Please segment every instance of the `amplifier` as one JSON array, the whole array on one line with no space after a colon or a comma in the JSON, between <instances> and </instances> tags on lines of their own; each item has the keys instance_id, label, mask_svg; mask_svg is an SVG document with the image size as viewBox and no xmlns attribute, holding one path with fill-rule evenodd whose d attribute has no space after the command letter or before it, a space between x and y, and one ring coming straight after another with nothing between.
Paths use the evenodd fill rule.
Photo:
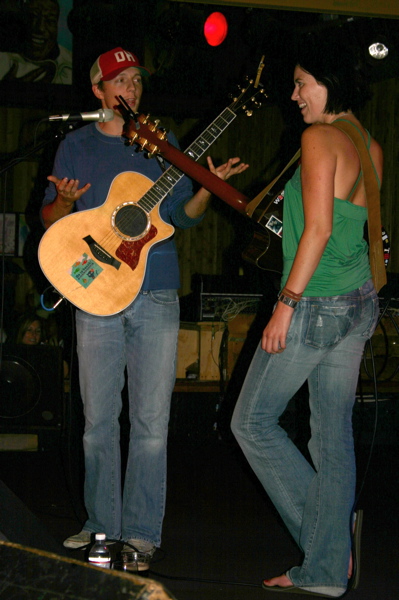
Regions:
<instances>
[{"instance_id":1,"label":"amplifier","mask_svg":"<svg viewBox=\"0 0 399 600\"><path fill-rule=\"evenodd\" d=\"M239 314L256 314L260 303L262 299L262 294L240 294L218 293L210 293L204 292L200 294L199 321L227 321Z\"/></svg>"}]
</instances>

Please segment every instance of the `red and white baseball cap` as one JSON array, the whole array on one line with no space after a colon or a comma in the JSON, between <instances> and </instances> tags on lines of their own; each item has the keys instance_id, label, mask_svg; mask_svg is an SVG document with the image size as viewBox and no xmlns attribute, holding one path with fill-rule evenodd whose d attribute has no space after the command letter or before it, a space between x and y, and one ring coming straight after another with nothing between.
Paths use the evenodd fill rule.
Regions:
<instances>
[{"instance_id":1,"label":"red and white baseball cap","mask_svg":"<svg viewBox=\"0 0 399 600\"><path fill-rule=\"evenodd\" d=\"M114 78L122 71L130 67L137 68L143 76L149 76L150 72L146 68L141 66L137 57L132 53L125 50L120 47L117 47L99 56L91 68L90 73L90 77L92 85L97 84L101 81L108 81Z\"/></svg>"}]
</instances>

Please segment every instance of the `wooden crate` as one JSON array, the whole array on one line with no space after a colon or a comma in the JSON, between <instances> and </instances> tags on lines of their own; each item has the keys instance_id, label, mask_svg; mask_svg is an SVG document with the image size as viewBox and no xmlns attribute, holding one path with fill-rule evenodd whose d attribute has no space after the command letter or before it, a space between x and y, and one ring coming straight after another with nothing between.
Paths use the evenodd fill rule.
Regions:
<instances>
[{"instance_id":1,"label":"wooden crate","mask_svg":"<svg viewBox=\"0 0 399 600\"><path fill-rule=\"evenodd\" d=\"M225 367L224 379L228 380L245 341L248 330L255 316L251 314L242 314L227 322L218 321L210 322L181 322L178 339L177 379L197 379L197 381L216 381L220 379L219 357L224 333L228 334L227 341L227 360L224 361Z\"/></svg>"},{"instance_id":2,"label":"wooden crate","mask_svg":"<svg viewBox=\"0 0 399 600\"><path fill-rule=\"evenodd\" d=\"M194 323L186 322L182 322L180 326L178 341L177 378L183 378L196 379L200 381L220 380L219 365L219 355L222 338L225 327L224 322L200 322Z\"/></svg>"}]
</instances>

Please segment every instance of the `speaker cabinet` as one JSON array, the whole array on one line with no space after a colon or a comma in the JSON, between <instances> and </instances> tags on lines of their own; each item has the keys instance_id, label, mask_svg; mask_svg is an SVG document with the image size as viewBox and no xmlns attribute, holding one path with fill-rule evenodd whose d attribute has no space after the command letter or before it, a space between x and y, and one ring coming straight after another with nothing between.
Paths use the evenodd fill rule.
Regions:
<instances>
[{"instance_id":1,"label":"speaker cabinet","mask_svg":"<svg viewBox=\"0 0 399 600\"><path fill-rule=\"evenodd\" d=\"M21 345L9 346L5 345L2 350L2 358L0 366L0 433L34 433L44 429L61 429L63 414L63 371L62 348L44 345L34 346Z\"/></svg>"},{"instance_id":2,"label":"speaker cabinet","mask_svg":"<svg viewBox=\"0 0 399 600\"><path fill-rule=\"evenodd\" d=\"M99 568L72 558L67 558L48 552L23 546L19 544L0 541L0 585L2 598L10 598L32 600L43 598L58 600L69 600L73 598L83 600L98 598L117 600L171 600L175 599L162 585L152 579L144 578L134 574Z\"/></svg>"}]
</instances>

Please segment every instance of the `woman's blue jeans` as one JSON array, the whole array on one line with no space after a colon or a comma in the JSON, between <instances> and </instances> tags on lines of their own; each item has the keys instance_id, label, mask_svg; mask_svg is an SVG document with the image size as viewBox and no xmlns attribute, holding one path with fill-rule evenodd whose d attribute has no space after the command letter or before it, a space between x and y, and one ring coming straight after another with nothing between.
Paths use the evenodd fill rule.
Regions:
<instances>
[{"instance_id":1,"label":"woman's blue jeans","mask_svg":"<svg viewBox=\"0 0 399 600\"><path fill-rule=\"evenodd\" d=\"M232 420L232 430L250 464L276 507L304 556L302 565L291 569L286 573L294 585L335 596L340 595L347 587L347 576L351 545L350 523L355 491L355 462L352 423L352 414L361 360L365 343L373 334L379 314L378 298L371 280L361 288L349 293L333 297L303 297L295 309L287 339L287 347L282 353L271 355L258 348L246 377ZM311 438L308 445L313 465L309 463L279 425L279 420L289 401L307 379L309 388Z\"/></svg>"},{"instance_id":2,"label":"woman's blue jeans","mask_svg":"<svg viewBox=\"0 0 399 600\"><path fill-rule=\"evenodd\" d=\"M80 385L85 417L84 446L85 462L85 505L89 517L83 529L95 532L105 532L109 538L126 540L132 538L144 539L159 547L165 507L166 483L166 450L171 396L175 381L177 342L179 323L179 304L176 290L156 290L141 293L127 309L114 316L98 317L77 310L76 317ZM124 385L125 366L127 368L128 382L130 429L128 457L122 497L119 417L122 409L121 391Z\"/></svg>"}]
</instances>

